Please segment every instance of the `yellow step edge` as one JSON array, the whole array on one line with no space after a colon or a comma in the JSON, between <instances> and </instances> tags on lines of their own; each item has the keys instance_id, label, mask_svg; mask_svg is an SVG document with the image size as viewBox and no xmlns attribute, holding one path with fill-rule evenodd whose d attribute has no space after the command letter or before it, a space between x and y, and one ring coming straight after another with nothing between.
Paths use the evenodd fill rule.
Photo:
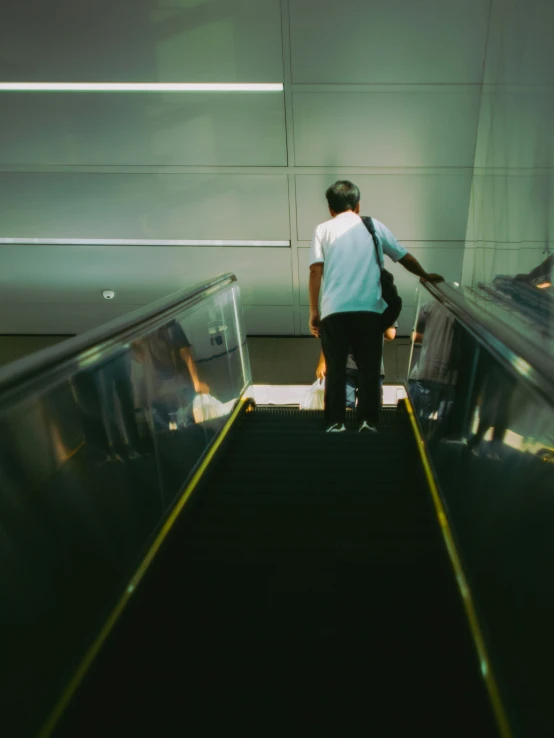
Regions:
<instances>
[{"instance_id":1,"label":"yellow step edge","mask_svg":"<svg viewBox=\"0 0 554 738\"><path fill-rule=\"evenodd\" d=\"M132 578L128 583L124 593L109 616L102 629L86 653L70 681L62 693L58 701L38 734L37 738L50 738L64 712L125 608L176 521L182 510L201 480L206 470L228 434L236 419L245 405L251 401L247 398L241 398L217 438L168 517Z\"/></svg>"},{"instance_id":2,"label":"yellow step edge","mask_svg":"<svg viewBox=\"0 0 554 738\"><path fill-rule=\"evenodd\" d=\"M501 738L513 738L512 732L493 671L483 634L478 619L475 606L469 585L465 574L439 490L436 484L424 441L421 435L413 407L408 396L401 401L405 405L416 441L428 485L433 501L437 517L463 602L474 645L480 662L481 671L493 710Z\"/></svg>"}]
</instances>

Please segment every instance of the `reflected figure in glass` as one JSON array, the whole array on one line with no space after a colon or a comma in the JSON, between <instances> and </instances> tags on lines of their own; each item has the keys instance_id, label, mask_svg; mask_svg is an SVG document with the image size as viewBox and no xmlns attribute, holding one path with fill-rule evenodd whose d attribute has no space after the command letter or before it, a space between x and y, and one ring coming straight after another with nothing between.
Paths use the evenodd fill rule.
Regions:
<instances>
[{"instance_id":1,"label":"reflected figure in glass","mask_svg":"<svg viewBox=\"0 0 554 738\"><path fill-rule=\"evenodd\" d=\"M431 440L440 435L441 439L458 442L466 439L469 431L468 399L474 392L475 353L468 335L449 312L436 302L429 302L421 307L413 336L414 347L419 348L419 356L409 376L410 392L425 436Z\"/></svg>"},{"instance_id":2,"label":"reflected figure in glass","mask_svg":"<svg viewBox=\"0 0 554 738\"><path fill-rule=\"evenodd\" d=\"M147 386L149 386L151 396L150 403L155 426L160 429L172 430L194 424L193 404L196 394L209 394L209 386L200 379L197 367L191 352L191 344L179 322L172 320L134 346L139 358L147 361L149 369Z\"/></svg>"},{"instance_id":3,"label":"reflected figure in glass","mask_svg":"<svg viewBox=\"0 0 554 738\"><path fill-rule=\"evenodd\" d=\"M85 440L88 450L97 454L99 461L113 461L132 460L138 458L142 449L142 445L135 413L135 407L131 377L131 358L128 351L123 351L95 368L82 370L71 379L72 389L79 412Z\"/></svg>"},{"instance_id":4,"label":"reflected figure in glass","mask_svg":"<svg viewBox=\"0 0 554 738\"><path fill-rule=\"evenodd\" d=\"M448 397L452 376L451 356L454 332L454 318L435 303L430 303L421 307L413 336L414 345L420 349L418 359L410 374L410 388L423 430L430 430L434 422L443 418L449 401Z\"/></svg>"},{"instance_id":5,"label":"reflected figure in glass","mask_svg":"<svg viewBox=\"0 0 554 738\"><path fill-rule=\"evenodd\" d=\"M484 451L488 458L498 460L502 459L501 450L510 421L513 417L511 410L512 397L516 386L516 381L499 366L491 361L486 361L483 356L478 374L479 395L476 415L478 422L475 432L468 441L469 448L477 455ZM492 432L490 446L483 451L483 442L490 430Z\"/></svg>"},{"instance_id":6,"label":"reflected figure in glass","mask_svg":"<svg viewBox=\"0 0 554 738\"><path fill-rule=\"evenodd\" d=\"M513 308L523 317L532 323L533 327L537 329L543 334L553 336L554 300L554 290L552 286L552 275L554 267L554 254L551 254L537 266L528 273L521 273L514 276L499 274L492 280L492 288L483 283L479 283L479 288L484 291L505 307Z\"/></svg>"}]
</instances>

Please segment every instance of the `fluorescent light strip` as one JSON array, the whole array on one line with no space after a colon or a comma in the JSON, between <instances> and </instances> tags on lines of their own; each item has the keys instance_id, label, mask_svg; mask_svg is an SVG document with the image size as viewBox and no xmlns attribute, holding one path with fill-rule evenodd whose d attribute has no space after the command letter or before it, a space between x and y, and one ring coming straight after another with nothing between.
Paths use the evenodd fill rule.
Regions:
<instances>
[{"instance_id":1,"label":"fluorescent light strip","mask_svg":"<svg viewBox=\"0 0 554 738\"><path fill-rule=\"evenodd\" d=\"M204 92L283 92L283 83L132 83L85 83L43 82L0 82L0 91L15 92L38 92L42 91L57 92Z\"/></svg>"},{"instance_id":2,"label":"fluorescent light strip","mask_svg":"<svg viewBox=\"0 0 554 738\"><path fill-rule=\"evenodd\" d=\"M139 246L220 246L224 247L231 246L256 247L290 247L290 241L238 240L167 240L145 239L58 239L33 238L0 238L0 245L90 245Z\"/></svg>"}]
</instances>

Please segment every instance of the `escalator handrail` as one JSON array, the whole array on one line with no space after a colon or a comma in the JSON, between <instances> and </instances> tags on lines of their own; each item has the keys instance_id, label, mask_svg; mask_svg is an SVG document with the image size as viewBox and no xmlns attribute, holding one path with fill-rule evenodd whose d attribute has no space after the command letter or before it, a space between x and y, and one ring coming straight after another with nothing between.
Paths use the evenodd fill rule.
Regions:
<instances>
[{"instance_id":1,"label":"escalator handrail","mask_svg":"<svg viewBox=\"0 0 554 738\"><path fill-rule=\"evenodd\" d=\"M543 351L529 340L500 320L480 309L455 288L445 283L436 284L423 283L424 288L451 313L478 342L482 346L503 364L529 384L547 400L550 404L554 406L554 381L551 358L548 352Z\"/></svg>"},{"instance_id":2,"label":"escalator handrail","mask_svg":"<svg viewBox=\"0 0 554 738\"><path fill-rule=\"evenodd\" d=\"M0 370L0 401L12 390L40 377L45 371L63 367L63 371L67 371L73 365L77 368L99 360L127 341L131 335L135 337L138 330L149 332L184 309L200 302L236 282L238 278L232 273L223 273L212 279L172 294L137 309L89 331L15 361Z\"/></svg>"}]
</instances>

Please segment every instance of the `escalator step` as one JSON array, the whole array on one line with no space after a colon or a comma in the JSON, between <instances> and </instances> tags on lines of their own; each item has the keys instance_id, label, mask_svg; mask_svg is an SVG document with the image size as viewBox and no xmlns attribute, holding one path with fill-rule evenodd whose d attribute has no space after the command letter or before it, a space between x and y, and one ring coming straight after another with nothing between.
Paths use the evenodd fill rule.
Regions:
<instances>
[{"instance_id":1,"label":"escalator step","mask_svg":"<svg viewBox=\"0 0 554 738\"><path fill-rule=\"evenodd\" d=\"M247 736L403 736L419 732L429 738L494 737L497 733L458 589L436 519L407 415L393 409L383 412L378 436L323 434L323 413L258 407L242 416L224 453L211 467L204 483L195 493L60 724L55 735L80 738L137 734L209 736L238 731ZM348 414L347 426L356 429L355 416Z\"/></svg>"}]
</instances>

